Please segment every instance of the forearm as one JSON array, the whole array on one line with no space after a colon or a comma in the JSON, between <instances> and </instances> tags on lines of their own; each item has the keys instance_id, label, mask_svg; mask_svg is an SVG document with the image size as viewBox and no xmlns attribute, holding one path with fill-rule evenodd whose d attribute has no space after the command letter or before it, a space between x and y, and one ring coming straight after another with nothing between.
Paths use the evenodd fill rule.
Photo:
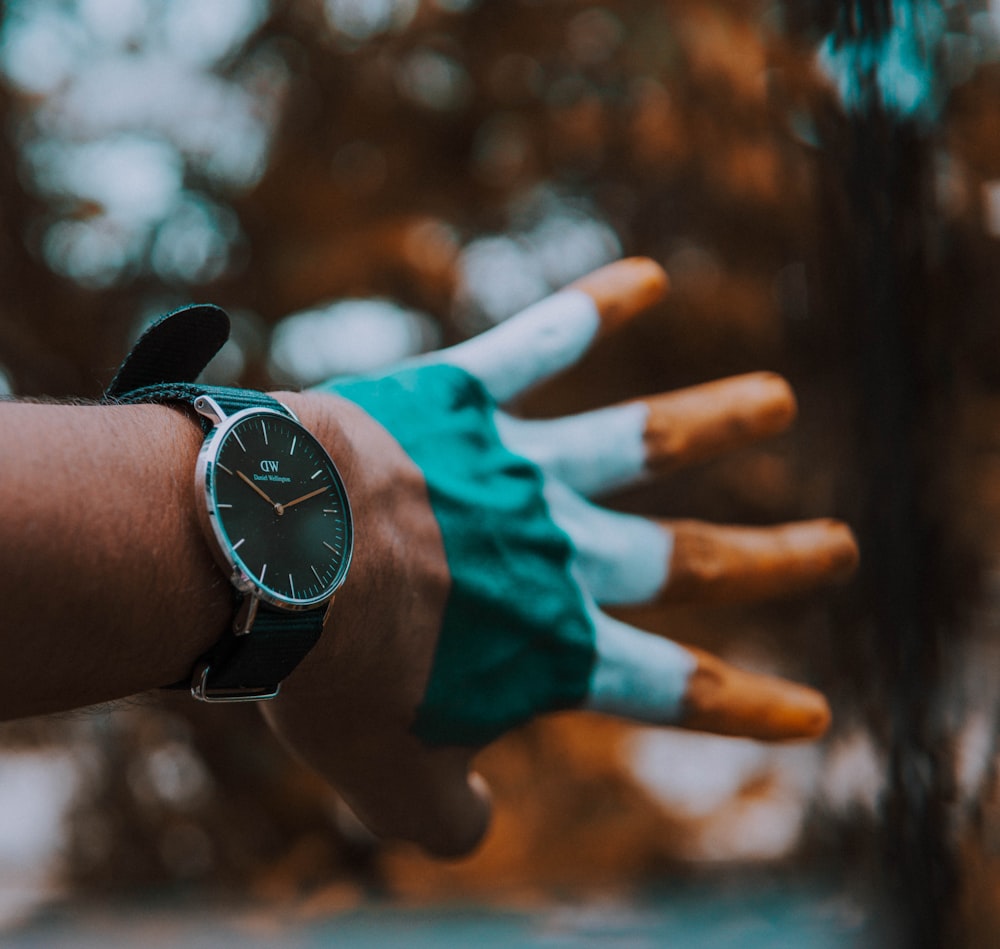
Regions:
<instances>
[{"instance_id":1,"label":"forearm","mask_svg":"<svg viewBox=\"0 0 1000 949\"><path fill-rule=\"evenodd\" d=\"M233 590L212 557L196 517L193 471L202 436L194 420L175 408L152 405L117 406L4 403L0 405L0 442L3 446L4 470L0 482L0 563L6 600L0 618L0 718L11 718L68 709L123 697L185 678L203 652L224 632L233 612ZM307 427L320 427L330 441L337 441L335 421L320 418L315 397L281 394L301 414ZM327 446L343 456L343 444Z\"/></svg>"}]
</instances>

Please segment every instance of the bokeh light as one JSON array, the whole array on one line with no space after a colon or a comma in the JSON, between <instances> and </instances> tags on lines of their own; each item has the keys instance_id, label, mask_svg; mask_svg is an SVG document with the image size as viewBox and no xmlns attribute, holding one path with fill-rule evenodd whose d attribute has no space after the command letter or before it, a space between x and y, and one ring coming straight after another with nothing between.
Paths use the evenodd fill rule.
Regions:
<instances>
[{"instance_id":1,"label":"bokeh light","mask_svg":"<svg viewBox=\"0 0 1000 949\"><path fill-rule=\"evenodd\" d=\"M441 338L434 322L424 314L403 308L387 300L344 300L327 306L291 315L275 326L271 350L271 370L276 379L299 386L308 386L336 376L365 373L385 367L434 348Z\"/></svg>"}]
</instances>

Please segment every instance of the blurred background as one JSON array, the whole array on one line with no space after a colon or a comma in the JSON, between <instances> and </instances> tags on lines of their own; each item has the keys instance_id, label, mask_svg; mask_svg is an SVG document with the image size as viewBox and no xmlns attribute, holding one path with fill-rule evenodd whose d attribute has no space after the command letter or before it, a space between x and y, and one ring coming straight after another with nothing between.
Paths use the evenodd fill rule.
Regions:
<instances>
[{"instance_id":1,"label":"blurred background","mask_svg":"<svg viewBox=\"0 0 1000 949\"><path fill-rule=\"evenodd\" d=\"M1000 8L984 0L606 0L6 0L0 15L0 391L22 396L98 397L130 343L153 317L189 301L216 301L233 315L234 337L208 370L213 383L305 386L336 374L370 370L482 331L583 273L626 254L651 255L672 277L671 297L518 407L525 415L548 416L759 368L786 373L801 399L794 433L615 499L622 509L754 524L834 514L852 523L862 540L863 570L848 587L767 606L630 611L628 619L748 666L806 680L830 694L836 725L821 744L780 746L636 727L588 715L555 716L508 735L478 762L496 792L495 825L480 852L447 864L371 838L330 790L286 756L249 707L208 708L170 696L0 728L0 920L6 944L136 945L139 938L203 945L400 945L997 946L1000 919Z\"/></svg>"}]
</instances>

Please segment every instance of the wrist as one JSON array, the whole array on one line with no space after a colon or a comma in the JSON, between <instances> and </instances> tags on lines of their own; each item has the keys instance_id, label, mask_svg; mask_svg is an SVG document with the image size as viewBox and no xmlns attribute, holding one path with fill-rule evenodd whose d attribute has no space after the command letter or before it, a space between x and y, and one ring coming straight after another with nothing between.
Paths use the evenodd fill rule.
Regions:
<instances>
[{"instance_id":1,"label":"wrist","mask_svg":"<svg viewBox=\"0 0 1000 949\"><path fill-rule=\"evenodd\" d=\"M336 601L329 615L324 634L286 683L282 689L295 691L314 676L307 670L326 669L335 662L333 629L343 629L345 616L354 614L355 592L360 577L370 568L371 545L365 542L371 532L358 523L366 511L366 483L361 462L363 436L359 433L366 423L357 416L363 414L356 406L333 394L310 391L278 390L267 393L293 412L300 422L320 443L332 459L342 478L354 521L354 549L351 567L342 589L335 595Z\"/></svg>"},{"instance_id":2,"label":"wrist","mask_svg":"<svg viewBox=\"0 0 1000 949\"><path fill-rule=\"evenodd\" d=\"M209 702L269 698L318 640L326 603L343 578L350 556L351 530L341 478L323 458L323 449L345 461L348 442L332 408L335 401L285 391L269 397L252 391L178 384L138 391L136 398L169 398L192 407L214 427L198 453L197 464L184 453L184 466L196 475L197 486L187 479L185 495L194 500L204 544L215 561L207 572L226 590L228 621L219 626L220 632L181 676L168 680L176 687L190 687L195 696ZM301 543L318 529L336 545L310 552L303 561ZM295 523L282 532L280 517L300 503L290 516ZM315 495L329 491L328 513ZM301 427L288 420L285 407L300 417ZM236 553L247 537L250 554ZM318 490L313 479L326 472ZM239 607L234 614L236 599L232 587L239 591Z\"/></svg>"},{"instance_id":3,"label":"wrist","mask_svg":"<svg viewBox=\"0 0 1000 949\"><path fill-rule=\"evenodd\" d=\"M413 709L421 697L432 659L433 645L451 586L440 529L431 508L424 476L393 436L361 407L337 394L316 391L298 392L276 391L269 394L286 405L326 448L342 475L354 518L354 554L349 575L336 597L324 635L288 680L278 700L304 695L327 696L331 682L350 678L369 683L372 695L393 695L392 703ZM385 648L369 649L374 636Z\"/></svg>"}]
</instances>

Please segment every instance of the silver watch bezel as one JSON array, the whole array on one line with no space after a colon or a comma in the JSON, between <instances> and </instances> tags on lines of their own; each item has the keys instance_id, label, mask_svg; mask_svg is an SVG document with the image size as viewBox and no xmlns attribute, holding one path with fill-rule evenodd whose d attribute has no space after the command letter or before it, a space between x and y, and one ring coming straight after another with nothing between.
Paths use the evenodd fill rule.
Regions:
<instances>
[{"instance_id":1,"label":"silver watch bezel","mask_svg":"<svg viewBox=\"0 0 1000 949\"><path fill-rule=\"evenodd\" d=\"M205 398L215 412L205 412L196 404L198 412L215 423L201 444L195 468L196 509L199 521L217 563L234 587L241 593L277 608L289 611L311 610L331 600L342 586L348 574L353 555L354 523L349 499L343 478L336 464L322 445L289 409L283 412L263 406L242 409L230 415L224 415L215 403ZM319 447L332 468L343 499L347 529L346 550L336 578L320 595L305 599L292 599L275 591L254 577L233 547L221 523L214 486L218 456L229 432L249 417L271 417L296 426Z\"/></svg>"}]
</instances>

